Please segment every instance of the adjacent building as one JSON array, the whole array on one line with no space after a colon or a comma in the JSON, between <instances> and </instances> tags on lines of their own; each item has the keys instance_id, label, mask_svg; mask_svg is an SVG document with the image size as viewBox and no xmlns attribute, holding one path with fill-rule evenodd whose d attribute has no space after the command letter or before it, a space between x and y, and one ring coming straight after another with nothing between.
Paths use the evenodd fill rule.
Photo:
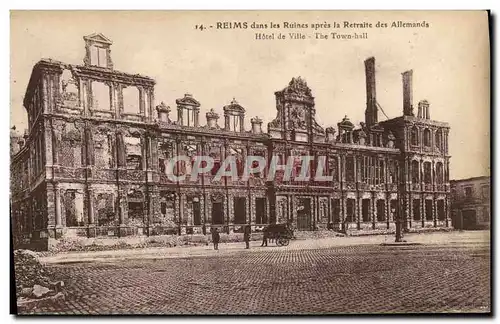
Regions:
<instances>
[{"instance_id":1,"label":"adjacent building","mask_svg":"<svg viewBox=\"0 0 500 324\"><path fill-rule=\"evenodd\" d=\"M332 229L373 230L393 228L396 216L400 215L406 229L451 226L448 140L449 124L431 119L430 104L424 100L419 102L415 114L412 95L412 70L403 73L403 91L402 116L382 121L378 119L379 106L376 96L375 58L365 60L367 98L364 122L356 126L347 116L334 127L323 128L317 121L315 101L312 91L301 77L293 78L285 88L274 93L276 100L276 118L268 124L266 133L258 116L247 120L245 108L234 99L223 105L221 115L213 109L202 113L201 104L191 93L175 100L177 115L175 122L170 116L171 109L154 92L155 81L147 76L118 72L113 65L110 49L112 42L101 33L85 37L85 57L83 66L43 59L34 66L24 100L24 106L28 114L28 130L22 135L13 130L11 138L11 210L16 237L34 241L65 236L113 236L200 233L218 225L226 232L241 231L241 225L249 223L257 230L268 223L291 221L298 230ZM235 156L239 169L248 155L261 156L268 161L275 155L284 163L291 156L326 156L325 173L333 177L333 181L286 182L280 175L272 182L260 176L213 181L221 162L229 155ZM213 169L194 181L178 182L170 180L166 161L177 155L191 156L208 155L215 160ZM192 164L184 161L174 171L189 174ZM294 174L300 174L300 163L293 167Z\"/></svg>"},{"instance_id":2,"label":"adjacent building","mask_svg":"<svg viewBox=\"0 0 500 324\"><path fill-rule=\"evenodd\" d=\"M490 202L490 176L484 176L458 180L450 180L451 188L452 216L454 228L461 229L483 229L490 228L490 219L491 215Z\"/></svg>"}]
</instances>

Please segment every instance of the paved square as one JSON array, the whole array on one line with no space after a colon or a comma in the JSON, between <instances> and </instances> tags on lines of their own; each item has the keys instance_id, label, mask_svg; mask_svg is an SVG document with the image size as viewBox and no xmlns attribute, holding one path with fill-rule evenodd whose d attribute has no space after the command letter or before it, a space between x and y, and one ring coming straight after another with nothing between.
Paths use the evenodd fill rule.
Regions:
<instances>
[{"instance_id":1,"label":"paved square","mask_svg":"<svg viewBox=\"0 0 500 324\"><path fill-rule=\"evenodd\" d=\"M181 258L117 261L108 263L94 262L51 266L57 273L58 278L65 281L67 289L67 301L34 311L38 313L81 314L294 314L444 312L488 312L490 308L490 254L488 244L470 243L441 245L399 246L361 245L303 249L256 249L227 254Z\"/></svg>"}]
</instances>

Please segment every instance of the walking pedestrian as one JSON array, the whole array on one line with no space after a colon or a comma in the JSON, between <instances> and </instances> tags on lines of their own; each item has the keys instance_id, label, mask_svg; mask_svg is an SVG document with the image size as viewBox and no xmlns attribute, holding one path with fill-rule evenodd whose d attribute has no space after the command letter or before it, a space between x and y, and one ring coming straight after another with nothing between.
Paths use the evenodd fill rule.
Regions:
<instances>
[{"instance_id":1,"label":"walking pedestrian","mask_svg":"<svg viewBox=\"0 0 500 324\"><path fill-rule=\"evenodd\" d=\"M212 239L214 246L214 250L218 250L218 245L220 240L220 236L219 232L217 228L215 228L212 232Z\"/></svg>"},{"instance_id":2,"label":"walking pedestrian","mask_svg":"<svg viewBox=\"0 0 500 324\"><path fill-rule=\"evenodd\" d=\"M249 244L251 233L251 227L250 225L246 225L244 231L244 240L246 245L246 249L250 249Z\"/></svg>"}]
</instances>

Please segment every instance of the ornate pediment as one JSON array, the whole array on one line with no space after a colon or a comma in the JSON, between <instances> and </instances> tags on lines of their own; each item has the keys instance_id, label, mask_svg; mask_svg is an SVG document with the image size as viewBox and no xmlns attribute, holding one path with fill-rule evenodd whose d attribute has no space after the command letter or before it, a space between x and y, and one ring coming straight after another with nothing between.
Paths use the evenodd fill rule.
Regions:
<instances>
[{"instance_id":1,"label":"ornate pediment","mask_svg":"<svg viewBox=\"0 0 500 324\"><path fill-rule=\"evenodd\" d=\"M293 79L289 82L288 88L287 86L283 91L283 92L290 93L301 94L309 96L311 96L311 89L307 86L307 82L299 76L299 77L295 78L291 78Z\"/></svg>"},{"instance_id":2,"label":"ornate pediment","mask_svg":"<svg viewBox=\"0 0 500 324\"><path fill-rule=\"evenodd\" d=\"M281 91L275 92L275 96L283 98L286 101L300 102L308 105L309 106L314 106L314 98L312 95L311 89L308 87L306 81L299 77L298 78L294 78L290 81L288 86Z\"/></svg>"},{"instance_id":3,"label":"ornate pediment","mask_svg":"<svg viewBox=\"0 0 500 324\"><path fill-rule=\"evenodd\" d=\"M93 33L93 34L86 36L83 37L85 41L95 42L98 43L102 43L110 45L112 44L112 41L101 33Z\"/></svg>"},{"instance_id":4,"label":"ornate pediment","mask_svg":"<svg viewBox=\"0 0 500 324\"><path fill-rule=\"evenodd\" d=\"M353 129L354 127L354 125L347 116L346 114L345 116L341 122L337 124L339 128L348 129Z\"/></svg>"},{"instance_id":5,"label":"ornate pediment","mask_svg":"<svg viewBox=\"0 0 500 324\"><path fill-rule=\"evenodd\" d=\"M238 114L243 114L245 113L245 109L233 98L233 99L230 104L223 107L223 108L225 114L229 113Z\"/></svg>"},{"instance_id":6,"label":"ornate pediment","mask_svg":"<svg viewBox=\"0 0 500 324\"><path fill-rule=\"evenodd\" d=\"M185 94L184 97L176 100L176 104L181 106L185 106L200 107L201 104L195 99L193 98L192 94Z\"/></svg>"}]
</instances>

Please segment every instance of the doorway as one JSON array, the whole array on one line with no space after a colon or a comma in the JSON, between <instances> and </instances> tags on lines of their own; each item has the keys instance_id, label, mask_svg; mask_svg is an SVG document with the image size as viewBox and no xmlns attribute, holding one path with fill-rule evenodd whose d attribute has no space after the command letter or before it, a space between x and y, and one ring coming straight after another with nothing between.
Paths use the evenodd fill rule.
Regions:
<instances>
[{"instance_id":1,"label":"doorway","mask_svg":"<svg viewBox=\"0 0 500 324\"><path fill-rule=\"evenodd\" d=\"M311 202L310 198L299 198L298 200L297 215L297 229L300 230L310 230L311 228Z\"/></svg>"},{"instance_id":2,"label":"doorway","mask_svg":"<svg viewBox=\"0 0 500 324\"><path fill-rule=\"evenodd\" d=\"M257 198L255 199L256 207L256 224L267 224L266 204L266 199L264 198Z\"/></svg>"},{"instance_id":3,"label":"doorway","mask_svg":"<svg viewBox=\"0 0 500 324\"><path fill-rule=\"evenodd\" d=\"M212 205L212 224L220 225L225 223L224 222L223 206L222 202L213 202Z\"/></svg>"},{"instance_id":4,"label":"doorway","mask_svg":"<svg viewBox=\"0 0 500 324\"><path fill-rule=\"evenodd\" d=\"M433 220L432 205L432 200L428 199L429 200L425 200L425 215L426 221L431 221Z\"/></svg>"},{"instance_id":5,"label":"doorway","mask_svg":"<svg viewBox=\"0 0 500 324\"><path fill-rule=\"evenodd\" d=\"M369 222L370 220L370 214L369 216L370 208L370 199L363 199L362 202L362 221L365 222Z\"/></svg>"},{"instance_id":6,"label":"doorway","mask_svg":"<svg viewBox=\"0 0 500 324\"><path fill-rule=\"evenodd\" d=\"M201 225L201 211L200 202L198 201L193 201L192 205L193 209L193 219L194 225Z\"/></svg>"},{"instance_id":7,"label":"doorway","mask_svg":"<svg viewBox=\"0 0 500 324\"><path fill-rule=\"evenodd\" d=\"M463 224L462 228L465 229L474 229L476 226L476 211L474 210L463 210L462 212L463 220Z\"/></svg>"},{"instance_id":8,"label":"doorway","mask_svg":"<svg viewBox=\"0 0 500 324\"><path fill-rule=\"evenodd\" d=\"M246 224L246 198L242 197L235 197L234 200L234 207L235 219L234 223L239 225Z\"/></svg>"}]
</instances>

